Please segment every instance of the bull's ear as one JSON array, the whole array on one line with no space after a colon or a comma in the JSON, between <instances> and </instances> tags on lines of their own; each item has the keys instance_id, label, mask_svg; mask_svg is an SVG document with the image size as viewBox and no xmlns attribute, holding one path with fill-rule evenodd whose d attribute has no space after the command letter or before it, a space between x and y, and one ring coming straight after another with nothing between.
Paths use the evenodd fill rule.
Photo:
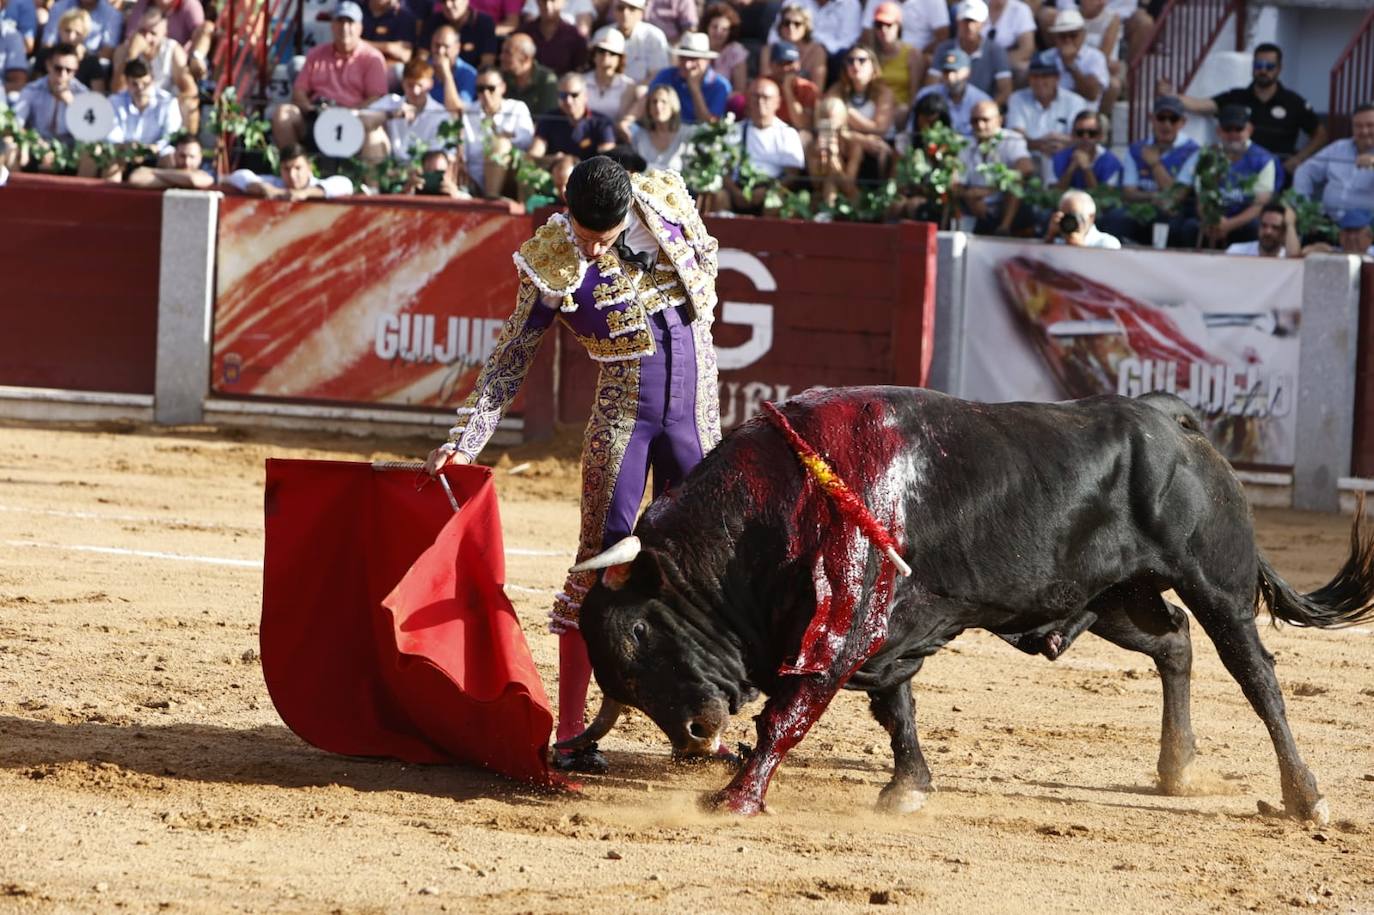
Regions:
<instances>
[{"instance_id":1,"label":"bull's ear","mask_svg":"<svg viewBox=\"0 0 1374 915\"><path fill-rule=\"evenodd\" d=\"M644 593L655 594L661 590L664 580L664 576L656 555L651 549L640 553L635 559L627 563L620 563L607 567L602 574L602 583L611 590L619 591L629 584L633 584L636 590Z\"/></svg>"},{"instance_id":2,"label":"bull's ear","mask_svg":"<svg viewBox=\"0 0 1374 915\"><path fill-rule=\"evenodd\" d=\"M606 568L602 575L602 583L611 590L621 590L630 579L632 563L619 563Z\"/></svg>"},{"instance_id":3,"label":"bull's ear","mask_svg":"<svg viewBox=\"0 0 1374 915\"><path fill-rule=\"evenodd\" d=\"M641 552L630 565L629 579L637 591L647 594L657 594L662 591L666 580L656 552L650 549Z\"/></svg>"}]
</instances>

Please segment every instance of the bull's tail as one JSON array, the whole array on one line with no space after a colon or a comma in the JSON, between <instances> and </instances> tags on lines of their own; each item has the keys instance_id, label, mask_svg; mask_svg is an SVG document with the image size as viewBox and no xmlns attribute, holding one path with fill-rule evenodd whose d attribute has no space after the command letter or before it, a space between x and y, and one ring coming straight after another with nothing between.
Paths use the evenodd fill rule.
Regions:
<instances>
[{"instance_id":1,"label":"bull's tail","mask_svg":"<svg viewBox=\"0 0 1374 915\"><path fill-rule=\"evenodd\" d=\"M1281 578L1263 557L1259 555L1258 593L1269 610L1276 626L1279 620L1299 626L1327 629L1353 625L1374 618L1374 537L1366 536L1361 528L1365 501L1361 493L1352 526L1350 552L1343 566L1332 580L1320 588L1307 594L1300 594Z\"/></svg>"}]
</instances>

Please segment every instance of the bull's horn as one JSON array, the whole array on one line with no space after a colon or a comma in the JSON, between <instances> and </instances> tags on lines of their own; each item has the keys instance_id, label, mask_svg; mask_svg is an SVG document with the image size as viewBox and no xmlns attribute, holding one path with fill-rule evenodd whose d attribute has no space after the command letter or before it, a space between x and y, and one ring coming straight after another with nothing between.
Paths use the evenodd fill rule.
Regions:
<instances>
[{"instance_id":1,"label":"bull's horn","mask_svg":"<svg viewBox=\"0 0 1374 915\"><path fill-rule=\"evenodd\" d=\"M619 541L599 554L573 566L569 571L573 573L603 569L615 565L631 562L639 553L641 549L641 543L636 536L631 535Z\"/></svg>"},{"instance_id":2,"label":"bull's horn","mask_svg":"<svg viewBox=\"0 0 1374 915\"><path fill-rule=\"evenodd\" d=\"M623 709L623 704L606 696L603 701L600 709L590 725L581 733L565 740L555 743L555 748L561 750L577 750L583 748L605 736L615 725Z\"/></svg>"}]
</instances>

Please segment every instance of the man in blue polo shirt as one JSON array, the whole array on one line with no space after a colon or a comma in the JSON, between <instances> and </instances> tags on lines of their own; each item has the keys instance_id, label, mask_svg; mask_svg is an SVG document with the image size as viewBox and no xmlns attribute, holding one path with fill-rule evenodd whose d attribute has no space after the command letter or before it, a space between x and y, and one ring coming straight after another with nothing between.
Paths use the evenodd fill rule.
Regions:
<instances>
[{"instance_id":1,"label":"man in blue polo shirt","mask_svg":"<svg viewBox=\"0 0 1374 915\"><path fill-rule=\"evenodd\" d=\"M1220 223L1207 229L1207 239L1220 248L1232 243L1252 240L1257 237L1259 218L1264 205L1270 201L1283 179L1283 170L1276 156L1252 141L1253 128L1250 109L1239 105L1224 105L1219 112L1219 147L1230 163L1228 175L1222 188L1223 216Z\"/></svg>"},{"instance_id":2,"label":"man in blue polo shirt","mask_svg":"<svg viewBox=\"0 0 1374 915\"><path fill-rule=\"evenodd\" d=\"M1119 186L1123 167L1121 161L1101 143L1104 137L1103 119L1095 109L1084 109L1074 117L1072 131L1073 143L1051 157L1057 186L1061 190L1075 189L1088 190L1103 186Z\"/></svg>"},{"instance_id":3,"label":"man in blue polo shirt","mask_svg":"<svg viewBox=\"0 0 1374 915\"><path fill-rule=\"evenodd\" d=\"M1180 133L1186 117L1182 103L1175 96L1160 96L1155 101L1153 115L1153 132L1151 136L1131 144L1123 163L1122 181L1123 197L1129 203L1151 203L1159 212L1152 221L1137 221L1122 208L1103 214L1099 221L1105 231L1120 238L1128 237L1142 244L1151 243L1151 223L1166 222L1170 225L1169 242L1171 247L1195 247L1197 226L1191 194L1200 146Z\"/></svg>"},{"instance_id":4,"label":"man in blue polo shirt","mask_svg":"<svg viewBox=\"0 0 1374 915\"><path fill-rule=\"evenodd\" d=\"M477 75L477 70L460 56L460 39L458 31L452 25L443 24L434 31L430 46L430 62L435 67L434 85L430 95L451 112L458 112L475 103Z\"/></svg>"},{"instance_id":5,"label":"man in blue polo shirt","mask_svg":"<svg viewBox=\"0 0 1374 915\"><path fill-rule=\"evenodd\" d=\"M732 91L730 81L713 70L709 62L719 55L710 49L708 36L701 32L685 32L673 52L677 60L677 67L661 70L652 81L651 88L661 85L668 85L676 91L681 105L681 121L685 124L714 122L724 115L728 99Z\"/></svg>"}]
</instances>

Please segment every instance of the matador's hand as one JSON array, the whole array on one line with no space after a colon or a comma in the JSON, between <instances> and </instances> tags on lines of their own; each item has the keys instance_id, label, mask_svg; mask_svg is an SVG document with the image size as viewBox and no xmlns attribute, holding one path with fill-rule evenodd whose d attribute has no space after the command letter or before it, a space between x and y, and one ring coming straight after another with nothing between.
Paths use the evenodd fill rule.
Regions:
<instances>
[{"instance_id":1,"label":"matador's hand","mask_svg":"<svg viewBox=\"0 0 1374 915\"><path fill-rule=\"evenodd\" d=\"M436 476L443 467L449 464L471 464L473 459L460 452L453 452L441 446L432 451L427 458L424 469L429 476Z\"/></svg>"}]
</instances>

